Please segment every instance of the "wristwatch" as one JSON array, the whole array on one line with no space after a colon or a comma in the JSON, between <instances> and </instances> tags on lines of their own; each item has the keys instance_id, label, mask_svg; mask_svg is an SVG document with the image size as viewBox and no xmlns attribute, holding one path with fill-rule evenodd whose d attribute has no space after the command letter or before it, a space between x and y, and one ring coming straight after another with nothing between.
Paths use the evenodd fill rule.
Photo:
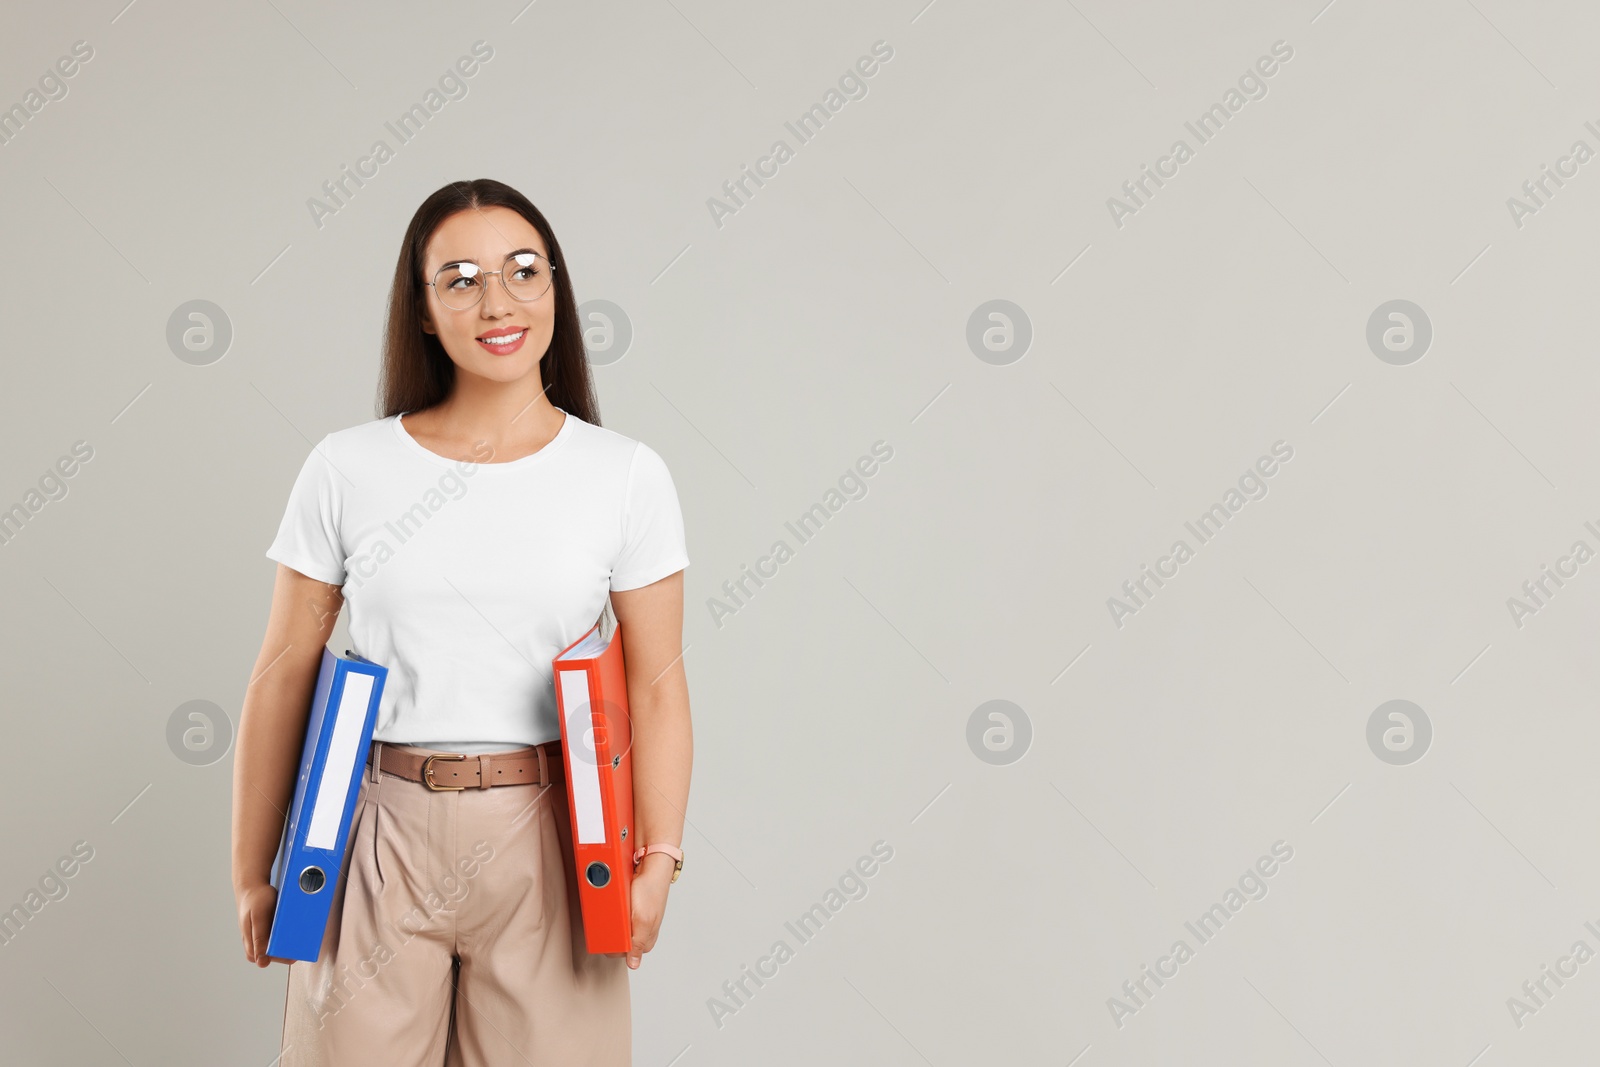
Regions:
<instances>
[{"instance_id":1,"label":"wristwatch","mask_svg":"<svg viewBox=\"0 0 1600 1067\"><path fill-rule=\"evenodd\" d=\"M659 843L637 849L634 854L635 869L649 853L658 852L666 853L675 859L675 868L669 883L676 882L682 869L684 853L681 849L671 845Z\"/></svg>"}]
</instances>

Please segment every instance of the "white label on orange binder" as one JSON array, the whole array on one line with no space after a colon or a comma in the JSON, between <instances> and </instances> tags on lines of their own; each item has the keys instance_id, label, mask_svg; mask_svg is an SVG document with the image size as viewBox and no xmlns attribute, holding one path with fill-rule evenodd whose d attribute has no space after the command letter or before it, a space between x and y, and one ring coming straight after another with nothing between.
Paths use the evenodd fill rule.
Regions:
<instances>
[{"instance_id":1,"label":"white label on orange binder","mask_svg":"<svg viewBox=\"0 0 1600 1067\"><path fill-rule=\"evenodd\" d=\"M572 785L574 812L577 828L577 842L584 844L602 844L606 841L603 811L599 785L599 769L593 745L592 713L574 715L578 711L589 712L589 690L587 672L579 670L557 671L561 688L561 701L567 718L568 744L564 752L567 774ZM585 726L582 736L572 736L575 721Z\"/></svg>"},{"instance_id":2,"label":"white label on orange binder","mask_svg":"<svg viewBox=\"0 0 1600 1067\"><path fill-rule=\"evenodd\" d=\"M306 841L307 848L333 850L338 847L338 833L350 788L360 740L369 706L374 679L371 674L349 671L345 676L343 689L312 813Z\"/></svg>"}]
</instances>

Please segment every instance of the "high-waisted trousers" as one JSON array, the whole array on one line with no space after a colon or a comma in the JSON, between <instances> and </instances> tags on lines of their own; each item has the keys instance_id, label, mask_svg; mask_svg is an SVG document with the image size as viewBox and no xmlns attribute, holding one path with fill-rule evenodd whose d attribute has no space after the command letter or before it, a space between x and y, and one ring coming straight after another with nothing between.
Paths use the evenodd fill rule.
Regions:
<instances>
[{"instance_id":1,"label":"high-waisted trousers","mask_svg":"<svg viewBox=\"0 0 1600 1067\"><path fill-rule=\"evenodd\" d=\"M318 960L290 964L280 1063L287 1067L627 1067L631 1058L629 971L623 956L591 955L586 951L571 853L567 794L564 782L436 791L421 783L373 770L369 752L348 849L333 900L330 920ZM422 754L430 749L393 746Z\"/></svg>"}]
</instances>

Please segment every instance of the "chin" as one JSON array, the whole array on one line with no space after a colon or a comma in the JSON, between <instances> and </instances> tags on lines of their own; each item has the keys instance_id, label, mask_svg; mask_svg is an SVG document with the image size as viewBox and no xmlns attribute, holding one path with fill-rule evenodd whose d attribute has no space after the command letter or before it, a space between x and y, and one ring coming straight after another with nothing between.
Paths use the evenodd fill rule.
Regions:
<instances>
[{"instance_id":1,"label":"chin","mask_svg":"<svg viewBox=\"0 0 1600 1067\"><path fill-rule=\"evenodd\" d=\"M477 363L466 369L471 373L486 379L501 382L513 382L526 377L533 369L531 364L523 360L502 360L485 363Z\"/></svg>"}]
</instances>

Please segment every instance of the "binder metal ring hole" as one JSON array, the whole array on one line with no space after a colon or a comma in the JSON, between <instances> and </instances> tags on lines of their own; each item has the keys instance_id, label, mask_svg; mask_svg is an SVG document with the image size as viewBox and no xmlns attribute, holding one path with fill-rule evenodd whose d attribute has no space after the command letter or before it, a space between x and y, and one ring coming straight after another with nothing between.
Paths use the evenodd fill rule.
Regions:
<instances>
[{"instance_id":1,"label":"binder metal ring hole","mask_svg":"<svg viewBox=\"0 0 1600 1067\"><path fill-rule=\"evenodd\" d=\"M608 866L602 862L596 861L590 863L586 870L586 878L591 885L597 888L603 887L610 882L610 872Z\"/></svg>"},{"instance_id":2,"label":"binder metal ring hole","mask_svg":"<svg viewBox=\"0 0 1600 1067\"><path fill-rule=\"evenodd\" d=\"M307 866L300 874L298 881L300 889L309 894L314 894L320 891L326 883L326 878L322 869L315 866Z\"/></svg>"}]
</instances>

